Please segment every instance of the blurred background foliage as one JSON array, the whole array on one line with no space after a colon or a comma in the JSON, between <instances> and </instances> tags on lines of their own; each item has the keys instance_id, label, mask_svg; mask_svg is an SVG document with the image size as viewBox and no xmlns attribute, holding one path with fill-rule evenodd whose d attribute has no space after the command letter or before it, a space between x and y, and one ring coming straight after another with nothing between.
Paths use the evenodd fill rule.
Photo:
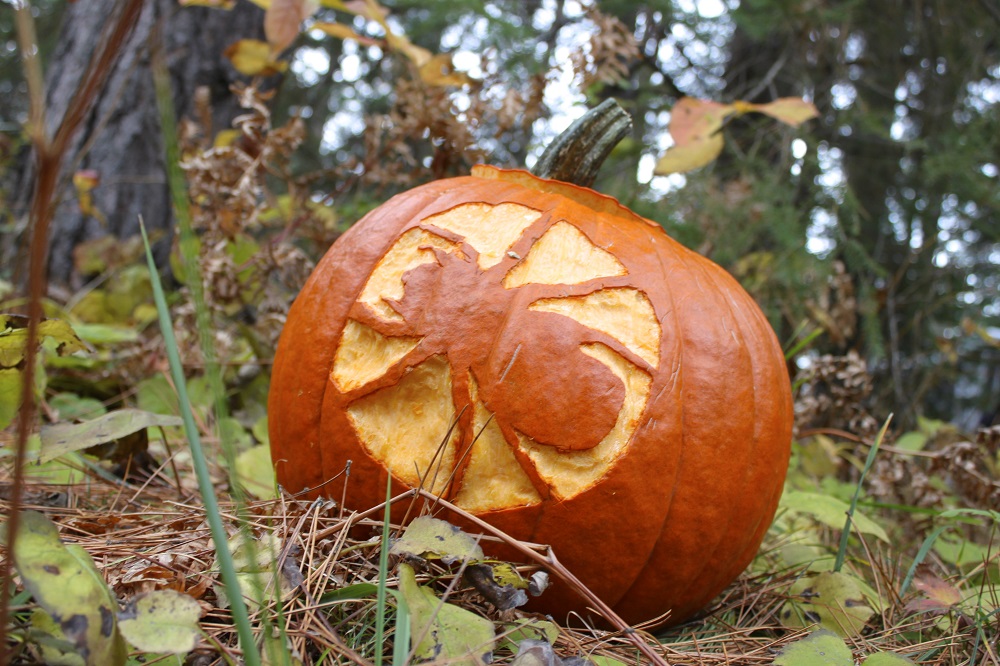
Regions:
<instances>
[{"instance_id":1,"label":"blurred background foliage","mask_svg":"<svg viewBox=\"0 0 1000 666\"><path fill-rule=\"evenodd\" d=\"M282 56L288 70L257 81L239 75L221 52L199 51L194 27L225 45L262 28L264 11L245 0L225 9L151 0L120 73L119 99L104 98L68 164L62 205L53 223L50 269L53 308L74 321L144 329L151 322L147 280L137 262L135 209L143 210L148 224L161 232L161 257L169 250L173 225L166 193L161 136L148 125L109 155L92 149L131 135L121 130L136 113L156 115L154 98L140 92L160 49L169 68L209 300L218 317L218 340L233 385L253 386L252 396L266 393L266 370L287 307L310 267L339 233L392 194L435 178L464 174L478 161L511 167L532 165L546 143L588 107L613 96L632 114L635 129L607 160L595 187L662 225L678 240L723 264L758 299L787 347L810 340L789 364L811 399L800 426L864 429L863 420L844 414L843 400L859 402L879 419L894 411L896 427L913 430L919 417L954 421L965 429L994 422L1000 403L1000 105L1000 2L805 0L526 0L386 0L389 28L432 53L445 53L470 82L438 86L423 80L410 60L387 46L378 21L323 7L312 20L348 24L362 39L343 40L307 28ZM22 130L28 103L16 45L12 12L0 13L1 194L0 296L11 311L24 279L32 163ZM763 102L788 95L813 100L822 116L795 130L753 114L726 124L724 154L710 166L685 175L653 176L654 162L669 145L670 108L682 97ZM69 60L85 54L100 33L87 29L87 3L33 2L50 96ZM122 350L102 371L129 386L148 375L155 343L140 334L122 363ZM172 261L180 326L191 319L179 264ZM141 191L125 205L121 191L135 180L135 163L149 168ZM83 169L98 177L95 186L72 180ZM255 423L262 404L253 399L249 420ZM91 328L98 345L108 331Z\"/></svg>"}]
</instances>

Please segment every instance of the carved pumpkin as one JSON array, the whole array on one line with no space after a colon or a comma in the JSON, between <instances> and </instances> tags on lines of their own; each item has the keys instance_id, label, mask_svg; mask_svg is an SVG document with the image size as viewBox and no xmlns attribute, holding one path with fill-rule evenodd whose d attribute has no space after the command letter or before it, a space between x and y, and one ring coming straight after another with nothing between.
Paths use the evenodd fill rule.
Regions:
<instances>
[{"instance_id":1,"label":"carved pumpkin","mask_svg":"<svg viewBox=\"0 0 1000 666\"><path fill-rule=\"evenodd\" d=\"M398 490L421 484L522 540L551 544L562 563L629 622L644 621L669 610L674 623L703 607L749 564L769 526L781 492L789 453L792 416L790 389L781 349L760 308L723 269L670 239L662 229L594 191L524 173L477 166L471 176L433 182L395 197L365 217L332 246L293 305L275 359L269 407L272 455L283 488L339 497L341 485L322 486L353 461L346 495L355 509L373 506L384 499L388 469ZM558 585L541 595L535 607L557 614L582 609L583 601Z\"/></svg>"}]
</instances>

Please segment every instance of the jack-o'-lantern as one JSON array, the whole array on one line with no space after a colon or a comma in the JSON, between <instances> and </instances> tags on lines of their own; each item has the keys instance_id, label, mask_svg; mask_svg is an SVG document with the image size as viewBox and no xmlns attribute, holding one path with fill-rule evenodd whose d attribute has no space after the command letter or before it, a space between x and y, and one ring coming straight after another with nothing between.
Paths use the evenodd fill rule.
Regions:
<instances>
[{"instance_id":1,"label":"jack-o'-lantern","mask_svg":"<svg viewBox=\"0 0 1000 666\"><path fill-rule=\"evenodd\" d=\"M396 196L359 221L330 248L293 305L275 357L269 407L271 445L278 478L285 489L339 497L340 488L323 488L352 461L346 496L353 509L374 506L384 499L389 472L397 488L423 486L521 540L552 545L560 561L625 620L637 623L670 611L674 623L703 607L749 564L770 524L782 487L789 454L792 412L789 383L780 346L760 309L730 275L713 263L671 240L661 228L592 190L515 171L476 166L471 176L436 181ZM535 606L558 615L584 606L569 589L556 586L541 596Z\"/></svg>"}]
</instances>

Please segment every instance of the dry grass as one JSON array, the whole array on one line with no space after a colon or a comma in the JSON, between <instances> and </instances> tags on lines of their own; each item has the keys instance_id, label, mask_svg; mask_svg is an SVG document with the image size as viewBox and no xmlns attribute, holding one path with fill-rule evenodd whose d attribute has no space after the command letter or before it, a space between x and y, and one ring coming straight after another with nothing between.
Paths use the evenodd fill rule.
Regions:
<instances>
[{"instance_id":1,"label":"dry grass","mask_svg":"<svg viewBox=\"0 0 1000 666\"><path fill-rule=\"evenodd\" d=\"M59 525L63 540L81 545L89 552L121 601L152 589L171 588L190 594L202 604L204 641L187 663L218 664L240 657L235 632L213 589L218 577L213 569L214 552L203 510L195 494L173 480L157 475L140 485L94 480L82 486L28 486L25 507L42 511ZM369 664L373 655L375 599L332 598L337 590L360 583L377 584L380 522L374 519L378 506L365 513L343 511L337 502L305 502L285 499L251 504L248 511L256 533L274 532L282 548L276 563L285 587L280 611L275 603L253 610L258 629L281 613L292 653L305 664ZM659 633L562 627L555 647L561 655L607 656L628 664L652 663L652 658L640 654L635 641L641 641L655 658L671 665L771 664L780 648L806 635L806 631L784 629L777 614L798 571L743 577L731 586L702 619ZM950 634L934 629L937 618L908 614L899 599L873 620L863 637L849 643L859 657L884 649L924 659L921 663L957 666L968 662L974 626L960 627ZM454 572L430 567L422 578L435 580L440 589L453 588L449 600L499 623L532 615L518 611L497 612L471 589L454 580ZM887 584L898 575L898 567L876 568L877 585ZM236 533L235 506L222 502L224 517L232 535ZM495 663L508 663L513 656L506 650L497 650ZM986 646L983 664L997 664L992 646ZM874 553L873 560L888 562L887 553ZM9 514L7 501L0 501L0 511Z\"/></svg>"}]
</instances>

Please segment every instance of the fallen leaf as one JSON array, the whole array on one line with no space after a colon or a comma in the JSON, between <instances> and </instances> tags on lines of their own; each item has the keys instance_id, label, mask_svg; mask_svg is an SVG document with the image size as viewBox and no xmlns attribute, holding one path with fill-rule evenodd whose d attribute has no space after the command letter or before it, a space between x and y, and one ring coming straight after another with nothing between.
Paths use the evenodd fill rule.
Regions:
<instances>
[{"instance_id":1,"label":"fallen leaf","mask_svg":"<svg viewBox=\"0 0 1000 666\"><path fill-rule=\"evenodd\" d=\"M869 606L858 580L842 572L824 572L814 576L803 577L794 583L789 593L789 599L782 607L779 614L782 623L789 627L808 627L816 625L845 637L859 635L875 611Z\"/></svg>"},{"instance_id":2,"label":"fallen leaf","mask_svg":"<svg viewBox=\"0 0 1000 666\"><path fill-rule=\"evenodd\" d=\"M179 654L187 653L194 649L201 631L198 622L201 610L198 602L188 595L168 589L164 589L137 596L118 614L119 628L130 644L143 651Z\"/></svg>"},{"instance_id":3,"label":"fallen leaf","mask_svg":"<svg viewBox=\"0 0 1000 666\"><path fill-rule=\"evenodd\" d=\"M392 544L390 555L428 559L440 559L448 565L457 561L482 560L484 556L482 549L474 538L446 521L428 516L420 516L411 522L397 541Z\"/></svg>"},{"instance_id":4,"label":"fallen leaf","mask_svg":"<svg viewBox=\"0 0 1000 666\"><path fill-rule=\"evenodd\" d=\"M911 666L916 663L901 655L889 652L880 652L871 655L862 662L861 666Z\"/></svg>"},{"instance_id":5,"label":"fallen leaf","mask_svg":"<svg viewBox=\"0 0 1000 666\"><path fill-rule=\"evenodd\" d=\"M275 483L275 476L270 453L270 447L265 445L257 445L243 451L238 455L235 464L236 480L247 491L259 499L274 499L278 497L277 487Z\"/></svg>"},{"instance_id":6,"label":"fallen leaf","mask_svg":"<svg viewBox=\"0 0 1000 666\"><path fill-rule=\"evenodd\" d=\"M138 431L151 427L181 426L183 422L180 417L157 414L136 409L128 408L111 412L92 420L81 423L61 423L42 427L40 433L42 447L38 458L42 462L47 462L65 454L121 439Z\"/></svg>"},{"instance_id":7,"label":"fallen leaf","mask_svg":"<svg viewBox=\"0 0 1000 666\"><path fill-rule=\"evenodd\" d=\"M550 643L555 642L559 635L560 631L558 626L549 621L527 618L522 618L515 622L502 624L501 646L514 651L522 641L529 640L544 641Z\"/></svg>"},{"instance_id":8,"label":"fallen leaf","mask_svg":"<svg viewBox=\"0 0 1000 666\"><path fill-rule=\"evenodd\" d=\"M775 666L853 666L854 662L852 654L842 638L830 631L822 629L811 633L806 637L785 646L774 660Z\"/></svg>"},{"instance_id":9,"label":"fallen leaf","mask_svg":"<svg viewBox=\"0 0 1000 666\"><path fill-rule=\"evenodd\" d=\"M27 349L28 327L29 320L26 316L10 314L0 314L0 370L19 368L25 359ZM37 326L37 336L39 343L48 337L56 342L56 352L61 356L80 351L89 351L88 347L77 335L72 327L66 321L55 319L43 319Z\"/></svg>"},{"instance_id":10,"label":"fallen leaf","mask_svg":"<svg viewBox=\"0 0 1000 666\"><path fill-rule=\"evenodd\" d=\"M924 598L911 601L906 606L906 610L921 611L934 611L945 612L957 605L964 599L961 590L934 575L928 575L914 579L913 586L924 594Z\"/></svg>"},{"instance_id":11,"label":"fallen leaf","mask_svg":"<svg viewBox=\"0 0 1000 666\"><path fill-rule=\"evenodd\" d=\"M528 585L527 581L519 580L524 584L518 585L504 580L502 576L495 575L494 567L489 563L469 564L465 569L463 576L486 600L499 610L510 610L522 606L527 603L528 597L525 591Z\"/></svg>"},{"instance_id":12,"label":"fallen leaf","mask_svg":"<svg viewBox=\"0 0 1000 666\"><path fill-rule=\"evenodd\" d=\"M470 611L440 600L430 588L418 585L413 568L405 563L400 563L398 573L399 589L406 601L410 616L411 649L416 660L447 660L449 664L475 666L490 662L495 641L495 636L492 622Z\"/></svg>"},{"instance_id":13,"label":"fallen leaf","mask_svg":"<svg viewBox=\"0 0 1000 666\"><path fill-rule=\"evenodd\" d=\"M838 529L843 529L849 507L847 503L832 496L824 494L801 491L790 491L783 494L780 503L781 508L808 515L828 526ZM851 520L855 529L861 533L872 535L888 544L889 540L888 535L882 527L856 509Z\"/></svg>"},{"instance_id":14,"label":"fallen leaf","mask_svg":"<svg viewBox=\"0 0 1000 666\"><path fill-rule=\"evenodd\" d=\"M562 666L562 661L554 651L551 644L545 641L535 640L523 640L519 643L517 653L514 659L511 663L511 666Z\"/></svg>"},{"instance_id":15,"label":"fallen leaf","mask_svg":"<svg viewBox=\"0 0 1000 666\"><path fill-rule=\"evenodd\" d=\"M117 603L88 553L77 545L66 545L61 541L57 527L41 513L34 511L23 511L21 515L13 556L14 564L27 590L58 627L64 639L74 646L77 653L83 655L86 666L118 666L125 663L128 650L116 623Z\"/></svg>"}]
</instances>

